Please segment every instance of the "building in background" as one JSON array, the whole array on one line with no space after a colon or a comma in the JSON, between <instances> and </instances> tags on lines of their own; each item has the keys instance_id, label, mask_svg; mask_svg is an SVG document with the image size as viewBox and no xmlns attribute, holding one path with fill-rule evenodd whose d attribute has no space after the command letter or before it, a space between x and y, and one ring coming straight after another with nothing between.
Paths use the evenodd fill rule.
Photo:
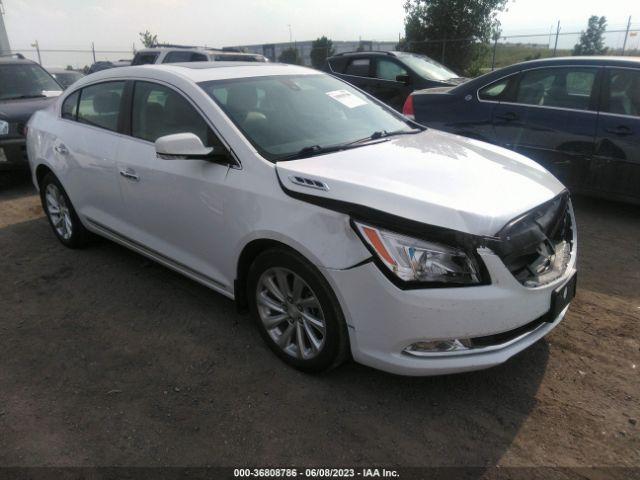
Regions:
<instances>
[{"instance_id":1,"label":"building in background","mask_svg":"<svg viewBox=\"0 0 640 480\"><path fill-rule=\"evenodd\" d=\"M309 41L291 42L230 46L224 49L237 49L245 52L262 54L271 61L277 61L283 51L291 47L296 48L305 65L311 66L311 53L313 41ZM362 51L369 51L373 50L384 51L394 50L396 46L397 42L393 41L373 41L356 40L352 41L333 41L333 45L334 53L339 53L355 51L359 49Z\"/></svg>"},{"instance_id":2,"label":"building in background","mask_svg":"<svg viewBox=\"0 0 640 480\"><path fill-rule=\"evenodd\" d=\"M11 53L10 46L4 23L4 6L1 0L0 1L0 54L7 54Z\"/></svg>"}]
</instances>

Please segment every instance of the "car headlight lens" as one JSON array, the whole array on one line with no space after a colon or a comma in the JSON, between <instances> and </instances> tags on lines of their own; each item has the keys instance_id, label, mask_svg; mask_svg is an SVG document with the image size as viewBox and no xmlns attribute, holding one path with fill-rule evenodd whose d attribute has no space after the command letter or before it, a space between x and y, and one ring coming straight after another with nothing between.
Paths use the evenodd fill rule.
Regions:
<instances>
[{"instance_id":1,"label":"car headlight lens","mask_svg":"<svg viewBox=\"0 0 640 480\"><path fill-rule=\"evenodd\" d=\"M0 135L8 135L9 131L9 123L5 121L1 120L0 121Z\"/></svg>"},{"instance_id":2,"label":"car headlight lens","mask_svg":"<svg viewBox=\"0 0 640 480\"><path fill-rule=\"evenodd\" d=\"M366 224L354 221L356 227L364 240L380 261L399 279L406 282L439 283L465 285L477 284L481 282L481 275L476 261L459 248L417 239L385 230Z\"/></svg>"}]
</instances>

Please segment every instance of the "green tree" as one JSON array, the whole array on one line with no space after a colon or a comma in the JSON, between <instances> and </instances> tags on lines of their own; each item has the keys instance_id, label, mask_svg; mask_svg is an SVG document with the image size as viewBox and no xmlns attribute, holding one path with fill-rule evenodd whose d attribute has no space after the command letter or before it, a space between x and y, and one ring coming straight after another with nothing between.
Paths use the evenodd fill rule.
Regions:
<instances>
[{"instance_id":1,"label":"green tree","mask_svg":"<svg viewBox=\"0 0 640 480\"><path fill-rule=\"evenodd\" d=\"M299 65L302 64L302 60L297 49L293 47L290 47L284 50L283 50L278 59L279 62L283 63Z\"/></svg>"},{"instance_id":2,"label":"green tree","mask_svg":"<svg viewBox=\"0 0 640 480\"><path fill-rule=\"evenodd\" d=\"M74 70L73 66L71 65L67 65L65 69L65 70L70 71Z\"/></svg>"},{"instance_id":3,"label":"green tree","mask_svg":"<svg viewBox=\"0 0 640 480\"><path fill-rule=\"evenodd\" d=\"M587 31L582 31L581 35L580 42L574 46L573 55L599 55L607 53L608 48L604 46L604 34L606 30L607 21L605 16L598 17L594 15L589 18L588 23Z\"/></svg>"},{"instance_id":4,"label":"green tree","mask_svg":"<svg viewBox=\"0 0 640 480\"><path fill-rule=\"evenodd\" d=\"M312 42L312 47L310 55L311 59L312 66L317 69L321 69L326 61L326 58L332 56L335 52L332 41L325 36L323 36Z\"/></svg>"},{"instance_id":5,"label":"green tree","mask_svg":"<svg viewBox=\"0 0 640 480\"><path fill-rule=\"evenodd\" d=\"M144 47L149 48L154 46L158 44L158 39L156 34L152 34L149 30L145 30L144 32L140 32L139 34L140 40Z\"/></svg>"},{"instance_id":6,"label":"green tree","mask_svg":"<svg viewBox=\"0 0 640 480\"><path fill-rule=\"evenodd\" d=\"M444 63L459 74L467 73L470 68L474 69L478 59L486 55L487 47L493 33L499 29L498 14L506 8L508 0L406 0L404 7L406 12L405 23L405 40L404 47L409 51L425 54Z\"/></svg>"}]
</instances>

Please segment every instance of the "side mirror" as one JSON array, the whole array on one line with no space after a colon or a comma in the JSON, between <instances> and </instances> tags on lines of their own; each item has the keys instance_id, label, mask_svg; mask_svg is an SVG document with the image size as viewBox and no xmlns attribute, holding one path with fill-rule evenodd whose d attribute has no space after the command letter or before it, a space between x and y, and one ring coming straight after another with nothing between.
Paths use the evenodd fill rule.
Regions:
<instances>
[{"instance_id":1,"label":"side mirror","mask_svg":"<svg viewBox=\"0 0 640 480\"><path fill-rule=\"evenodd\" d=\"M158 158L169 160L192 159L212 160L221 159L228 160L228 152L223 147L205 147L200 138L192 133L178 133L159 137L155 142L155 149Z\"/></svg>"},{"instance_id":2,"label":"side mirror","mask_svg":"<svg viewBox=\"0 0 640 480\"><path fill-rule=\"evenodd\" d=\"M406 85L409 85L411 82L411 77L408 75L405 74L401 75L397 75L396 77L396 81L402 83Z\"/></svg>"}]
</instances>

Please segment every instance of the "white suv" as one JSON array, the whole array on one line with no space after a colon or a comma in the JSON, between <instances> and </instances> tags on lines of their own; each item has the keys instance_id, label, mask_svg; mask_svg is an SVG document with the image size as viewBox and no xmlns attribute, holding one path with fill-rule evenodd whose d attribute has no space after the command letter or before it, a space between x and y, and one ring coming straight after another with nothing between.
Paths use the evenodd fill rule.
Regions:
<instances>
[{"instance_id":1,"label":"white suv","mask_svg":"<svg viewBox=\"0 0 640 480\"><path fill-rule=\"evenodd\" d=\"M143 49L136 52L131 64L132 66L150 64L177 63L192 62L215 61L233 61L256 62L268 62L267 58L259 54L249 53L193 47L160 47Z\"/></svg>"},{"instance_id":2,"label":"white suv","mask_svg":"<svg viewBox=\"0 0 640 480\"><path fill-rule=\"evenodd\" d=\"M560 323L575 292L576 232L571 203L564 187L540 165L506 149L421 127L342 81L312 69L275 64L196 63L122 68L103 71L76 82L51 108L35 113L28 125L28 154L34 181L55 235L66 247L83 247L92 233L114 240L234 300L240 309L249 309L269 347L288 363L306 371L326 370L347 358L390 372L411 375L439 374L484 368L501 363L541 338Z\"/></svg>"}]
</instances>

